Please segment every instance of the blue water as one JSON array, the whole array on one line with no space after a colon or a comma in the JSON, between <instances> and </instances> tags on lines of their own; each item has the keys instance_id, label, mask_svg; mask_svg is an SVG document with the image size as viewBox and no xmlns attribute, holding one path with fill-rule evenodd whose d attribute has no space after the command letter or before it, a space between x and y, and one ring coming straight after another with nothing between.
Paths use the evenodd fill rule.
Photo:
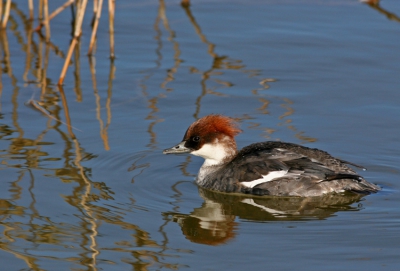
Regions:
<instances>
[{"instance_id":1,"label":"blue water","mask_svg":"<svg viewBox=\"0 0 400 271\"><path fill-rule=\"evenodd\" d=\"M51 42L47 44L35 33L30 37L27 4L13 5L8 26L1 39L0 124L0 255L5 270L150 270L173 269L216 270L242 270L246 268L280 270L399 270L400 266L400 167L400 118L400 50L400 7L396 0L386 0L376 7L354 1L222 1L193 1L188 9L181 8L179 1L116 1L115 60L110 60L107 2L101 17L95 52L91 58L86 56L90 37L91 2L88 7L79 46L74 55L61 90L56 86L69 47L71 13L68 8L51 21ZM253 198L241 195L230 195L201 190L193 182L202 161L199 157L162 155L162 150L179 142L190 122L211 113L225 114L238 119L244 132L236 138L239 147L262 140L283 140L325 150L338 157L362 165L369 170L359 173L383 188L381 192L366 197L346 196L331 196L315 199L283 198ZM65 1L50 1L51 12ZM43 114L38 108L46 109L50 114ZM69 123L74 129L52 118Z\"/></svg>"}]
</instances>

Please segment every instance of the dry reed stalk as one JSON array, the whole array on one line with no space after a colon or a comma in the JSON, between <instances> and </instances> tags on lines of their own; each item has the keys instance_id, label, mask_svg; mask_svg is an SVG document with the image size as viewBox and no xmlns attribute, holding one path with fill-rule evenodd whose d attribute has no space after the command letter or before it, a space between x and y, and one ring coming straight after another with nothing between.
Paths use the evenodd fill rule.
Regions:
<instances>
[{"instance_id":1,"label":"dry reed stalk","mask_svg":"<svg viewBox=\"0 0 400 271\"><path fill-rule=\"evenodd\" d=\"M2 20L3 5L3 1L0 1L0 25Z\"/></svg>"},{"instance_id":2,"label":"dry reed stalk","mask_svg":"<svg viewBox=\"0 0 400 271\"><path fill-rule=\"evenodd\" d=\"M99 4L99 0L95 0L93 1L94 7L94 12L98 12L96 11L98 10L100 5Z\"/></svg>"},{"instance_id":3,"label":"dry reed stalk","mask_svg":"<svg viewBox=\"0 0 400 271\"><path fill-rule=\"evenodd\" d=\"M2 24L1 28L4 29L5 29L7 24L10 12L11 2L11 0L7 0L4 12L4 15L2 20ZM1 16L1 12L0 14Z\"/></svg>"},{"instance_id":4,"label":"dry reed stalk","mask_svg":"<svg viewBox=\"0 0 400 271\"><path fill-rule=\"evenodd\" d=\"M48 5L48 0L44 0L44 18L46 33L46 42L49 42L50 38L50 26L49 22Z\"/></svg>"},{"instance_id":5,"label":"dry reed stalk","mask_svg":"<svg viewBox=\"0 0 400 271\"><path fill-rule=\"evenodd\" d=\"M82 0L82 1L77 12L77 19L75 23L75 26L74 37L79 37L81 34L82 30L82 24L88 0Z\"/></svg>"},{"instance_id":6,"label":"dry reed stalk","mask_svg":"<svg viewBox=\"0 0 400 271\"><path fill-rule=\"evenodd\" d=\"M60 13L66 8L72 4L73 4L74 0L69 0L67 1L60 7L54 11L53 11L49 17L49 20L53 19L56 16Z\"/></svg>"},{"instance_id":7,"label":"dry reed stalk","mask_svg":"<svg viewBox=\"0 0 400 271\"><path fill-rule=\"evenodd\" d=\"M39 4L38 13L39 13L38 16L39 21L42 21L43 19L43 0L39 0Z\"/></svg>"},{"instance_id":8,"label":"dry reed stalk","mask_svg":"<svg viewBox=\"0 0 400 271\"><path fill-rule=\"evenodd\" d=\"M115 9L115 0L109 0L109 22L110 41L110 58L114 59L115 58L114 47L114 27Z\"/></svg>"},{"instance_id":9,"label":"dry reed stalk","mask_svg":"<svg viewBox=\"0 0 400 271\"><path fill-rule=\"evenodd\" d=\"M92 53L93 48L95 40L99 22L101 15L102 6L103 0L99 0L98 4L99 5L94 8L95 16L91 38L88 53L88 55L91 55Z\"/></svg>"},{"instance_id":10,"label":"dry reed stalk","mask_svg":"<svg viewBox=\"0 0 400 271\"><path fill-rule=\"evenodd\" d=\"M58 83L59 86L62 85L66 74L71 57L74 49L77 43L77 41L82 31L81 31L83 19L88 0L82 0L82 1L78 8L77 14L77 18L75 22L75 25L74 36L69 49L60 77Z\"/></svg>"},{"instance_id":11,"label":"dry reed stalk","mask_svg":"<svg viewBox=\"0 0 400 271\"><path fill-rule=\"evenodd\" d=\"M95 17L96 15L99 9L101 10L101 5L103 4L99 4L99 0L94 0L93 3L93 11ZM95 18L94 16L93 20L92 18L92 24Z\"/></svg>"},{"instance_id":12,"label":"dry reed stalk","mask_svg":"<svg viewBox=\"0 0 400 271\"><path fill-rule=\"evenodd\" d=\"M65 77L72 54L77 42L77 38L74 37L72 41L71 42L66 58L64 64L58 83L58 85L62 85Z\"/></svg>"},{"instance_id":13,"label":"dry reed stalk","mask_svg":"<svg viewBox=\"0 0 400 271\"><path fill-rule=\"evenodd\" d=\"M34 9L33 0L28 0L29 12L29 19L32 21L34 18Z\"/></svg>"},{"instance_id":14,"label":"dry reed stalk","mask_svg":"<svg viewBox=\"0 0 400 271\"><path fill-rule=\"evenodd\" d=\"M50 21L51 20L60 13L66 8L72 4L73 4L74 0L68 0L61 6L54 11L48 16L48 20ZM39 31L45 24L45 20L42 20L40 24L40 25L35 28L35 31ZM29 0L31 1L33 0Z\"/></svg>"}]
</instances>

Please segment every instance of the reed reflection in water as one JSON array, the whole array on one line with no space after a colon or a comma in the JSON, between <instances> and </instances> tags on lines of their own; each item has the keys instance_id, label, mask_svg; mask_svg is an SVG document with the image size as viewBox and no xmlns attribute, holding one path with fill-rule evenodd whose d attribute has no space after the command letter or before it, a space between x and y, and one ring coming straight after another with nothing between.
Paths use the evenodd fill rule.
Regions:
<instances>
[{"instance_id":1,"label":"reed reflection in water","mask_svg":"<svg viewBox=\"0 0 400 271\"><path fill-rule=\"evenodd\" d=\"M63 86L55 86L68 53L69 39L74 38L60 33L70 33L71 29L63 23L55 23L50 36L34 32L31 18L17 1L12 4L7 30L1 30L0 135L0 169L1 179L0 202L0 250L10 270L52 270L56 268L95 270L127 265L134 270L181 268L180 259L193 253L190 249L171 245L175 228L179 224L184 237L195 243L214 245L225 244L240 234L236 226L242 221L256 221L267 222L327 219L342 211L358 211L363 207L356 204L362 199L357 196L334 197L329 196L318 199L250 198L246 196L228 195L199 190L203 203L189 211L182 210L185 203L191 204L178 189L180 181L168 183L167 188L155 188L150 185L155 173L163 172L162 161L157 161L156 154L164 147L159 144L164 120L168 116L173 117L174 111L166 100L186 95L178 90L178 86L188 82L181 79L187 76L199 83L186 102L191 105L183 109L195 119L216 108L212 105L244 100L242 108L236 108L235 117L251 130L260 131L265 138L277 139L275 132L283 127L297 138L300 143L312 143L318 140L297 127L294 101L287 97L272 95L267 92L279 78L273 78L260 70L249 68L244 60L217 53L217 46L202 28L190 6L183 5L180 19L190 26L195 40L186 43L179 35L178 24L170 22L166 2L162 0L148 7L154 9L153 30L149 35L155 49L139 70L123 69L130 57L117 51L126 40L116 38L116 59L102 60L102 43L93 45L98 52L86 58L85 33L73 48L73 58L68 63L70 74ZM206 58L207 65L185 59L189 44L201 45L202 51L195 52ZM193 177L192 158L186 157L179 167L183 177ZM236 77L249 84L252 89L243 94L236 89ZM129 141L127 125L134 127L136 141ZM268 127L256 116L271 116L272 124ZM132 76L123 76L121 69ZM128 117L134 119L127 124ZM100 176L109 169L106 176Z\"/></svg>"}]
</instances>

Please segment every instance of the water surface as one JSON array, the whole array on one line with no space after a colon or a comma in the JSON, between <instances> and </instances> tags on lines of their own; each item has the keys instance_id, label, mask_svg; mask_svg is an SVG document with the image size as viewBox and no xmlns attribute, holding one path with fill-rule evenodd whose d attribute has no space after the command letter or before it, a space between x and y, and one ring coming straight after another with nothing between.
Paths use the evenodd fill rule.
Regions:
<instances>
[{"instance_id":1,"label":"water surface","mask_svg":"<svg viewBox=\"0 0 400 271\"><path fill-rule=\"evenodd\" d=\"M241 270L245 268L283 270L303 269L308 270L400 270L400 157L400 76L400 8L396 0L386 0L376 7L353 1L222 1L193 1L190 7L182 8L177 1L116 1L115 61L109 58L109 39L106 3L100 22L95 53L91 58L86 55L90 38L90 9L84 21L83 35L71 61L64 85L60 88L56 86L69 45L71 12L67 9L51 21L50 44L31 29L39 22L29 24L26 4L13 5L7 30L1 32L0 163L0 257L6 270L162 270L191 268L197 270ZM222 113L236 118L244 131L237 139L239 147L262 140L283 140L325 150L338 157L364 166L369 170L359 173L383 188L378 194L362 197L354 195L329 195L318 199L254 197L216 193L200 189L193 182L202 161L199 157L162 155L162 150L179 142L189 124L198 118L211 113ZM61 5L64 1L50 1L50 11ZM45 115L38 107L50 113Z\"/></svg>"}]
</instances>

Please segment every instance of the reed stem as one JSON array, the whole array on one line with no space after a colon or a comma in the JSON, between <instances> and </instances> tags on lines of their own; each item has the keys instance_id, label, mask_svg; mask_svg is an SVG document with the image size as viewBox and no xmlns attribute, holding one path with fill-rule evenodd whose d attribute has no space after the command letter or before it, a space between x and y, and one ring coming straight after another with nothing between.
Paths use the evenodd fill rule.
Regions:
<instances>
[{"instance_id":1,"label":"reed stem","mask_svg":"<svg viewBox=\"0 0 400 271\"><path fill-rule=\"evenodd\" d=\"M114 45L114 31L115 5L115 0L109 0L109 25L110 43L110 58L113 59L115 58Z\"/></svg>"},{"instance_id":2,"label":"reed stem","mask_svg":"<svg viewBox=\"0 0 400 271\"><path fill-rule=\"evenodd\" d=\"M50 30L49 18L48 7L48 0L44 0L44 18L46 33L46 42L49 42L50 40L50 35L51 37Z\"/></svg>"},{"instance_id":3,"label":"reed stem","mask_svg":"<svg viewBox=\"0 0 400 271\"><path fill-rule=\"evenodd\" d=\"M59 78L58 85L62 85L64 81L65 77L71 58L74 49L81 34L82 30L82 24L88 0L83 0L77 8L77 18L75 22L74 36L69 49L62 71Z\"/></svg>"},{"instance_id":4,"label":"reed stem","mask_svg":"<svg viewBox=\"0 0 400 271\"><path fill-rule=\"evenodd\" d=\"M66 8L70 5L73 4L74 0L67 0L62 6L58 8L54 11L48 16L48 21L52 20L52 19L60 13ZM45 20L42 20L40 24L40 25L35 28L35 31L39 31L45 24ZM33 12L33 6L32 8L32 14ZM33 19L33 14L32 16L32 21ZM28 0L31 1L33 0Z\"/></svg>"},{"instance_id":5,"label":"reed stem","mask_svg":"<svg viewBox=\"0 0 400 271\"><path fill-rule=\"evenodd\" d=\"M92 52L96 37L96 35L100 18L101 17L101 13L103 0L99 0L98 5L94 8L95 16L91 38L88 53L88 55L92 55Z\"/></svg>"},{"instance_id":6,"label":"reed stem","mask_svg":"<svg viewBox=\"0 0 400 271\"><path fill-rule=\"evenodd\" d=\"M29 12L29 20L32 21L33 21L34 17L34 9L33 0L28 0Z\"/></svg>"},{"instance_id":7,"label":"reed stem","mask_svg":"<svg viewBox=\"0 0 400 271\"><path fill-rule=\"evenodd\" d=\"M7 24L10 12L11 2L11 0L7 0L4 12L4 16L3 16L1 28L4 29L5 29ZM0 14L1 16L1 12Z\"/></svg>"}]
</instances>

